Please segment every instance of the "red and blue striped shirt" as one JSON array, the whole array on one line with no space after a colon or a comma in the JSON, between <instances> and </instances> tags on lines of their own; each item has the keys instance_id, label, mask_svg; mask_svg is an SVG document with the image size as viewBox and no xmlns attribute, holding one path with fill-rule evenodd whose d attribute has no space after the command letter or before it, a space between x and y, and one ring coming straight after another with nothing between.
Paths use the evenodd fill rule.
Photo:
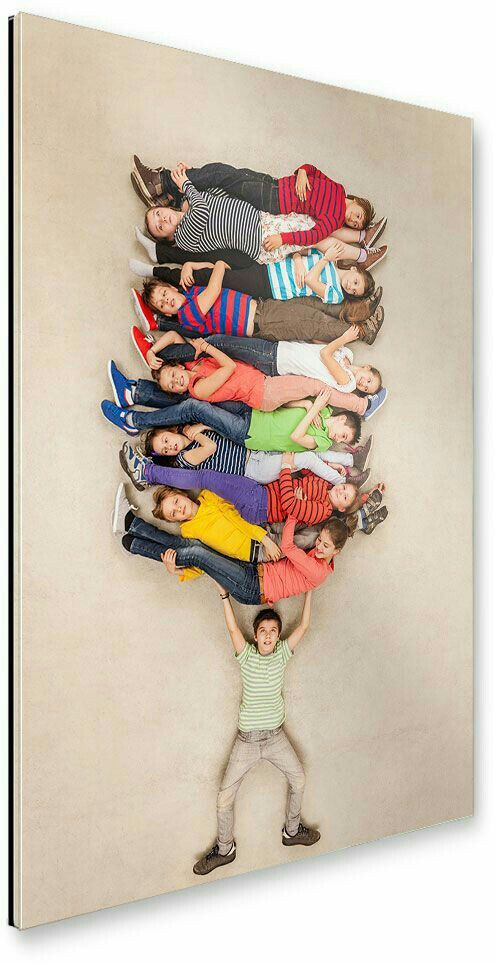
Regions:
<instances>
[{"instance_id":1,"label":"red and blue striped shirt","mask_svg":"<svg viewBox=\"0 0 495 964\"><path fill-rule=\"evenodd\" d=\"M312 165L305 164L301 166L307 173L311 190L308 190L306 200L300 201L296 192L296 177L298 168L293 175L278 179L279 204L281 213L286 214L293 212L308 214L315 222L315 227L306 231L286 232L281 234L283 244L295 244L303 246L313 244L329 236L344 224L346 191L342 185L332 180Z\"/></svg>"},{"instance_id":2,"label":"red and blue striped shirt","mask_svg":"<svg viewBox=\"0 0 495 964\"><path fill-rule=\"evenodd\" d=\"M189 287L185 295L186 301L177 313L177 318L182 328L195 335L222 334L242 337L246 336L250 309L252 298L248 295L224 287L217 299L206 315L202 312L198 302L198 296L205 290L205 286L193 286Z\"/></svg>"}]
</instances>

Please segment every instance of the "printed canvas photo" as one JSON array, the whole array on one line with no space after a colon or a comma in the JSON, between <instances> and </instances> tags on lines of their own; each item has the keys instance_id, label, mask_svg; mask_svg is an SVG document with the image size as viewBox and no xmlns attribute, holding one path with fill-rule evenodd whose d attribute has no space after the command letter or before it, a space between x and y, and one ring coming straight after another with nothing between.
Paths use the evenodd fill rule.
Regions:
<instances>
[{"instance_id":1,"label":"printed canvas photo","mask_svg":"<svg viewBox=\"0 0 495 964\"><path fill-rule=\"evenodd\" d=\"M11 864L11 923L22 928L309 857L329 860L336 850L472 814L472 679L471 120L464 118L20 13L10 22L12 231L11 312L13 538Z\"/></svg>"}]
</instances>

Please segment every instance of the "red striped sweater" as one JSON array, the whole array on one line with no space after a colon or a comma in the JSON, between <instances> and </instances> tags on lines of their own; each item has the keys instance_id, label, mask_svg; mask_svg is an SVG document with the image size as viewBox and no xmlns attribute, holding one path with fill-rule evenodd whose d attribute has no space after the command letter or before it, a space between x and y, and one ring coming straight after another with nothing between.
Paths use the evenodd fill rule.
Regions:
<instances>
[{"instance_id":1,"label":"red striped sweater","mask_svg":"<svg viewBox=\"0 0 495 964\"><path fill-rule=\"evenodd\" d=\"M281 213L303 213L309 215L315 222L315 227L306 231L286 232L281 234L283 244L311 245L327 237L344 224L345 212L345 200L346 196L344 187L328 177L312 165L306 164L300 166L307 172L310 185L305 201L300 201L296 193L296 181L297 169L293 175L279 179L278 183L279 203Z\"/></svg>"},{"instance_id":2,"label":"red striped sweater","mask_svg":"<svg viewBox=\"0 0 495 964\"><path fill-rule=\"evenodd\" d=\"M279 479L266 485L268 503L267 512L267 522L280 522L290 516L298 522L307 525L313 525L330 517L332 510L329 495L332 485L308 471L304 471L301 478L294 479L289 468L285 467L281 471ZM301 488L306 499L301 500L294 493L295 488Z\"/></svg>"}]
</instances>

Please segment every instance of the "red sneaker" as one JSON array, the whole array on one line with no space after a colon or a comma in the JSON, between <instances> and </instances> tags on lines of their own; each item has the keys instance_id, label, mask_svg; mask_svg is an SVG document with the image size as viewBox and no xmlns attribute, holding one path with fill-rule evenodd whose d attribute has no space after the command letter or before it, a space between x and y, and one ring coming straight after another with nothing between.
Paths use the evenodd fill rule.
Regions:
<instances>
[{"instance_id":1,"label":"red sneaker","mask_svg":"<svg viewBox=\"0 0 495 964\"><path fill-rule=\"evenodd\" d=\"M145 331L154 330L158 329L154 313L146 304L141 294L135 288L131 288L131 295L135 312L139 322L143 325Z\"/></svg>"},{"instance_id":2,"label":"red sneaker","mask_svg":"<svg viewBox=\"0 0 495 964\"><path fill-rule=\"evenodd\" d=\"M137 326L133 326L131 330L131 336L135 347L147 368L151 368L147 360L147 353L154 344L154 340L151 335L145 335Z\"/></svg>"}]
</instances>

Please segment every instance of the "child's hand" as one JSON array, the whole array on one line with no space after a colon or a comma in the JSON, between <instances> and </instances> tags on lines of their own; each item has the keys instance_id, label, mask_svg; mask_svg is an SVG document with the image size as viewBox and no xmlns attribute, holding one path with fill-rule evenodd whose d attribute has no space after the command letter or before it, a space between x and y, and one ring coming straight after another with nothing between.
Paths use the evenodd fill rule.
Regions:
<instances>
[{"instance_id":1,"label":"child's hand","mask_svg":"<svg viewBox=\"0 0 495 964\"><path fill-rule=\"evenodd\" d=\"M386 489L386 486L384 482L381 482L376 485L372 491L377 490L378 490L382 493L384 493Z\"/></svg>"},{"instance_id":2,"label":"child's hand","mask_svg":"<svg viewBox=\"0 0 495 964\"><path fill-rule=\"evenodd\" d=\"M330 261L335 261L344 256L345 249L345 245L340 240L333 239L326 250L323 255L324 259Z\"/></svg>"},{"instance_id":3,"label":"child's hand","mask_svg":"<svg viewBox=\"0 0 495 964\"><path fill-rule=\"evenodd\" d=\"M262 541L263 546L267 557L270 561L278 561L281 557L281 549L267 534Z\"/></svg>"},{"instance_id":4,"label":"child's hand","mask_svg":"<svg viewBox=\"0 0 495 964\"><path fill-rule=\"evenodd\" d=\"M327 388L320 391L315 400L314 405L315 411L321 411L324 407L328 405L332 396L332 388Z\"/></svg>"},{"instance_id":5,"label":"child's hand","mask_svg":"<svg viewBox=\"0 0 495 964\"><path fill-rule=\"evenodd\" d=\"M307 192L312 190L311 189L306 171L302 168L298 170L296 179L296 183L295 188L298 199L302 202L306 201Z\"/></svg>"},{"instance_id":6,"label":"child's hand","mask_svg":"<svg viewBox=\"0 0 495 964\"><path fill-rule=\"evenodd\" d=\"M285 452L282 461L284 465L289 465L292 472L294 469L294 452Z\"/></svg>"},{"instance_id":7,"label":"child's hand","mask_svg":"<svg viewBox=\"0 0 495 964\"><path fill-rule=\"evenodd\" d=\"M207 426L201 423L197 424L184 426L182 430L183 434L191 441L195 440L199 434L209 429Z\"/></svg>"},{"instance_id":8,"label":"child's hand","mask_svg":"<svg viewBox=\"0 0 495 964\"><path fill-rule=\"evenodd\" d=\"M181 192L183 191L184 182L187 180L187 174L185 170L183 165L178 165L171 173L171 178Z\"/></svg>"},{"instance_id":9,"label":"child's hand","mask_svg":"<svg viewBox=\"0 0 495 964\"><path fill-rule=\"evenodd\" d=\"M345 344L359 339L361 334L360 329L357 325L352 325L345 333Z\"/></svg>"},{"instance_id":10,"label":"child's hand","mask_svg":"<svg viewBox=\"0 0 495 964\"><path fill-rule=\"evenodd\" d=\"M174 575L177 573L176 558L176 550L171 549L167 549L164 553L161 554L161 559L167 570L170 574Z\"/></svg>"},{"instance_id":11,"label":"child's hand","mask_svg":"<svg viewBox=\"0 0 495 964\"><path fill-rule=\"evenodd\" d=\"M152 349L149 349L146 355L146 359L148 364L151 369L156 370L160 369L163 364L162 360L158 358Z\"/></svg>"},{"instance_id":12,"label":"child's hand","mask_svg":"<svg viewBox=\"0 0 495 964\"><path fill-rule=\"evenodd\" d=\"M294 496L298 499L302 501L307 501L307 496L303 491L302 487L296 487L294 490Z\"/></svg>"},{"instance_id":13,"label":"child's hand","mask_svg":"<svg viewBox=\"0 0 495 964\"><path fill-rule=\"evenodd\" d=\"M293 256L294 266L294 277L296 285L300 289L304 287L307 273L303 262L301 257L297 257Z\"/></svg>"},{"instance_id":14,"label":"child's hand","mask_svg":"<svg viewBox=\"0 0 495 964\"><path fill-rule=\"evenodd\" d=\"M191 262L186 262L183 266L181 271L180 280L180 285L184 287L188 287L194 284L194 264Z\"/></svg>"},{"instance_id":15,"label":"child's hand","mask_svg":"<svg viewBox=\"0 0 495 964\"><path fill-rule=\"evenodd\" d=\"M207 352L209 347L208 344L204 338L200 337L201 338L191 339L191 343L195 350L195 359L203 352Z\"/></svg>"},{"instance_id":16,"label":"child's hand","mask_svg":"<svg viewBox=\"0 0 495 964\"><path fill-rule=\"evenodd\" d=\"M215 267L217 265L223 266L224 270L231 270L231 268L229 264L222 260L220 260L215 263Z\"/></svg>"},{"instance_id":17,"label":"child's hand","mask_svg":"<svg viewBox=\"0 0 495 964\"><path fill-rule=\"evenodd\" d=\"M187 165L183 162L178 162L178 163L175 170L182 174L189 170L191 166Z\"/></svg>"},{"instance_id":18,"label":"child's hand","mask_svg":"<svg viewBox=\"0 0 495 964\"><path fill-rule=\"evenodd\" d=\"M264 249L269 252L277 249L282 246L282 238L280 234L274 234L266 237L263 243Z\"/></svg>"},{"instance_id":19,"label":"child's hand","mask_svg":"<svg viewBox=\"0 0 495 964\"><path fill-rule=\"evenodd\" d=\"M310 424L315 428L318 430L322 428L323 426L323 420L320 414L316 413Z\"/></svg>"}]
</instances>

